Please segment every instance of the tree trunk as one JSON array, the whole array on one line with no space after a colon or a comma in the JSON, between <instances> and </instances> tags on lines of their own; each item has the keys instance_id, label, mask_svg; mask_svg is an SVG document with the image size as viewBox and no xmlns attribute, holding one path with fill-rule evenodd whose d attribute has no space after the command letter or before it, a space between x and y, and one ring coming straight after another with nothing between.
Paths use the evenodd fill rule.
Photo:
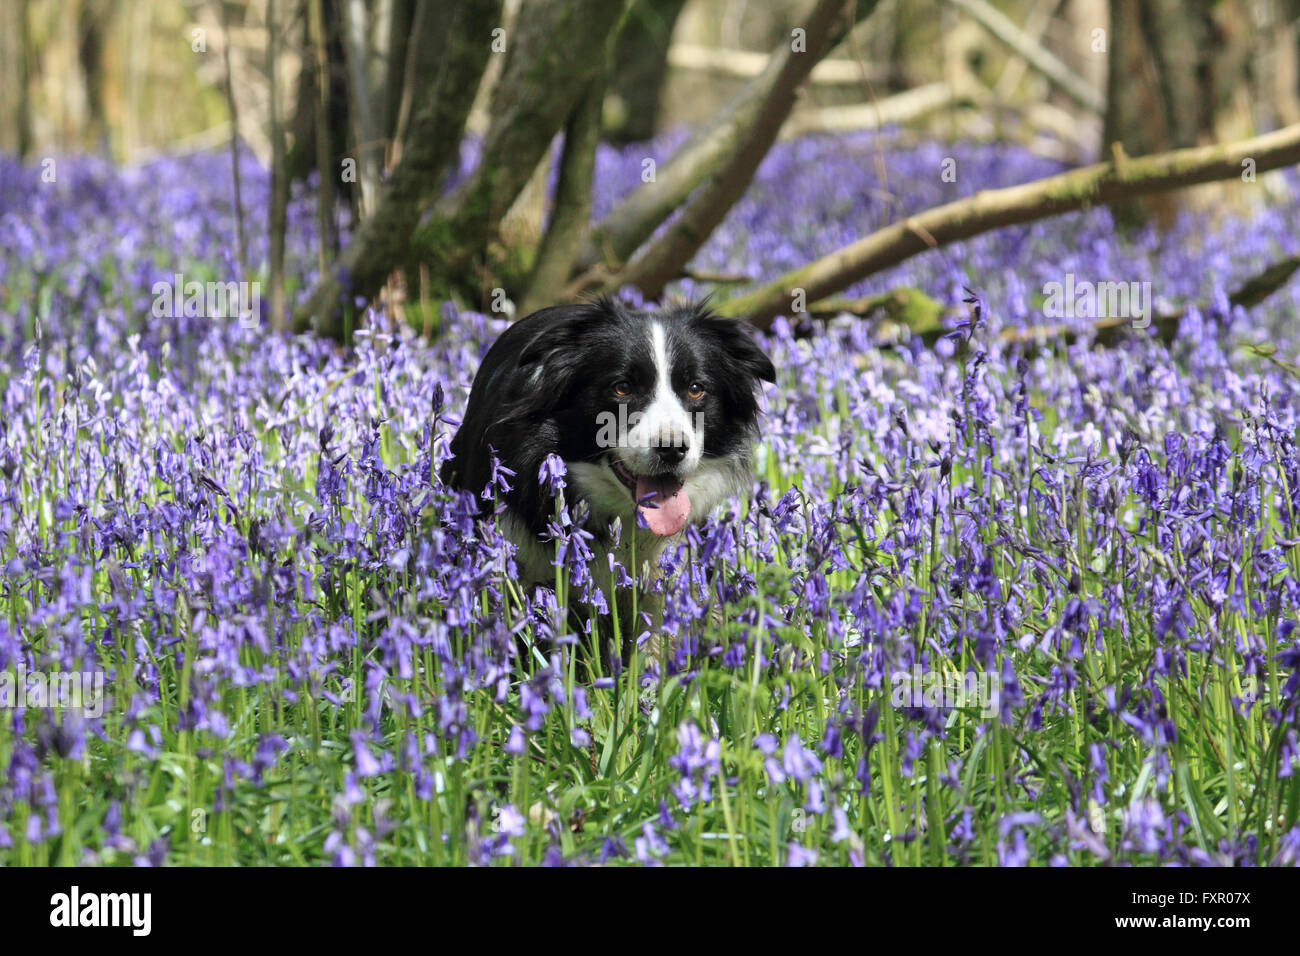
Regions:
<instances>
[{"instance_id":1,"label":"tree trunk","mask_svg":"<svg viewBox=\"0 0 1300 956\"><path fill-rule=\"evenodd\" d=\"M414 252L446 281L461 282L486 262L488 244L495 238L496 229L602 64L599 55L622 10L622 4L603 0L535 0L522 8L508 40L505 67L492 95L492 121L484 140L480 164L463 184L436 204L432 221L415 231Z\"/></svg>"},{"instance_id":2,"label":"tree trunk","mask_svg":"<svg viewBox=\"0 0 1300 956\"><path fill-rule=\"evenodd\" d=\"M1109 70L1104 136L1107 149L1118 143L1128 156L1141 156L1216 141L1216 116L1228 107L1232 88L1244 79L1249 47L1249 15L1244 12L1228 34L1215 17L1215 0L1110 0ZM1115 208L1116 219L1130 227L1152 218L1164 227L1172 224L1183 196L1138 197Z\"/></svg>"},{"instance_id":3,"label":"tree trunk","mask_svg":"<svg viewBox=\"0 0 1300 956\"><path fill-rule=\"evenodd\" d=\"M362 215L368 215L372 210L375 195L377 191L383 158L383 136L380 129L379 118L373 108L368 69L370 59L367 38L367 15L363 0L340 0L339 9L342 18L341 31L347 68L348 110L354 143L352 153L356 160L360 198L357 204Z\"/></svg>"},{"instance_id":4,"label":"tree trunk","mask_svg":"<svg viewBox=\"0 0 1300 956\"><path fill-rule=\"evenodd\" d=\"M105 87L104 54L105 40L115 8L92 0L87 0L79 23L78 58L85 83L87 113L86 136L103 156L110 156L112 152L105 109L104 91Z\"/></svg>"},{"instance_id":5,"label":"tree trunk","mask_svg":"<svg viewBox=\"0 0 1300 956\"><path fill-rule=\"evenodd\" d=\"M28 28L28 0L6 0L0 7L0 151L16 153L20 158L25 157L31 149L31 120L28 78L28 62L30 38Z\"/></svg>"},{"instance_id":6,"label":"tree trunk","mask_svg":"<svg viewBox=\"0 0 1300 956\"><path fill-rule=\"evenodd\" d=\"M673 31L686 0L635 0L617 36L612 61L615 67L609 83L608 97L615 119L604 132L606 139L619 144L649 139L656 131L662 89L668 66L667 59Z\"/></svg>"},{"instance_id":7,"label":"tree trunk","mask_svg":"<svg viewBox=\"0 0 1300 956\"><path fill-rule=\"evenodd\" d=\"M390 144L395 141L404 91L406 87L406 64L411 47L410 40L415 28L414 19L417 6L416 0L393 0L391 13L384 95L382 128L383 134ZM397 158L390 152L390 165Z\"/></svg>"},{"instance_id":8,"label":"tree trunk","mask_svg":"<svg viewBox=\"0 0 1300 956\"><path fill-rule=\"evenodd\" d=\"M287 327L288 319L286 306L284 273L288 200L289 196L283 119L280 100L279 65L281 34L278 4L276 0L268 0L266 13L268 29L267 71L269 80L269 105L272 153L271 168L271 190L268 227L269 235L269 285L270 323L273 330L280 331Z\"/></svg>"},{"instance_id":9,"label":"tree trunk","mask_svg":"<svg viewBox=\"0 0 1300 956\"><path fill-rule=\"evenodd\" d=\"M231 63L232 34L227 6L224 0L218 0L222 30L222 52L225 71L225 90L231 125L230 150L232 170L233 204L236 229L236 241L237 259L241 274L241 280L246 280L248 275L247 244L242 198L242 188L239 164L239 126Z\"/></svg>"},{"instance_id":10,"label":"tree trunk","mask_svg":"<svg viewBox=\"0 0 1300 956\"><path fill-rule=\"evenodd\" d=\"M558 300L561 296L588 225L596 150L600 139L602 105L606 87L603 75L593 79L588 90L575 108L566 125L563 156L548 229L540 245L527 291L520 303L519 315L526 315Z\"/></svg>"},{"instance_id":11,"label":"tree trunk","mask_svg":"<svg viewBox=\"0 0 1300 956\"><path fill-rule=\"evenodd\" d=\"M327 152L333 163L332 176L340 191L350 196L353 191L345 184L339 184L339 161L348 151L350 120L348 106L347 64L339 33L335 26L338 22L338 0L320 0L324 64L323 68L311 31L312 8L318 0L305 0L301 27L304 39L295 113L287 131L290 139L286 162L290 181L303 180L314 170L320 172L319 116L323 101L326 112ZM328 77L328 85L322 95L321 75Z\"/></svg>"},{"instance_id":12,"label":"tree trunk","mask_svg":"<svg viewBox=\"0 0 1300 956\"><path fill-rule=\"evenodd\" d=\"M411 232L436 192L450 163L457 158L467 116L489 55L490 33L501 17L501 0L419 0L426 11L417 11L416 18L423 26L412 38L413 50L435 45L444 51L427 89L418 97L400 159L379 191L375 211L358 227L337 266L323 271L305 306L297 314L294 327L301 330L315 325L318 331L340 339L343 335L342 314L345 295L373 296L392 269L406 258Z\"/></svg>"},{"instance_id":13,"label":"tree trunk","mask_svg":"<svg viewBox=\"0 0 1300 956\"><path fill-rule=\"evenodd\" d=\"M333 152L335 136L331 119L334 101L334 89L328 45L328 26L325 15L324 0L307 0L309 7L309 40L317 73L315 115L316 166L318 174L317 204L319 239L319 271L323 276L338 253L339 242L337 220L337 193L336 184L339 180L338 154Z\"/></svg>"}]
</instances>

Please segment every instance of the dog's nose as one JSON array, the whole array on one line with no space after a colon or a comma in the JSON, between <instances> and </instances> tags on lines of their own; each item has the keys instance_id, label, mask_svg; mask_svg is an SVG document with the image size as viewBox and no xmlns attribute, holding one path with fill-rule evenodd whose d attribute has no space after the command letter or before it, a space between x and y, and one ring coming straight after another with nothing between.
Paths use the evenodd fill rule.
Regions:
<instances>
[{"instance_id":1,"label":"dog's nose","mask_svg":"<svg viewBox=\"0 0 1300 956\"><path fill-rule=\"evenodd\" d=\"M658 457L666 464L672 466L679 465L684 459L688 450L686 446L682 445L673 445L675 446L660 447L658 450Z\"/></svg>"}]
</instances>

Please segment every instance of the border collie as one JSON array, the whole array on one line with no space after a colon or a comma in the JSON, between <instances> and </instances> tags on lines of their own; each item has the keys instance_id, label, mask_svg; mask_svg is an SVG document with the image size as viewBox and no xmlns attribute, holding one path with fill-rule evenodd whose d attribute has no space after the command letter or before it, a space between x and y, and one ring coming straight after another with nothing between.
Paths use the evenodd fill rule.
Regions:
<instances>
[{"instance_id":1,"label":"border collie","mask_svg":"<svg viewBox=\"0 0 1300 956\"><path fill-rule=\"evenodd\" d=\"M672 306L654 311L637 311L607 297L592 302L542 309L511 325L490 348L474 380L466 412L441 469L442 481L451 487L479 494L489 482L493 455L514 474L504 502L503 530L517 544L521 575L527 585L554 583L553 553L542 537L554 513L554 501L539 479L540 468L552 452L567 464L566 500L585 502L595 545L606 552L612 545L609 529L615 518L621 519L622 539L616 552L628 569L629 531L636 528L636 561L648 563L651 575L664 548L690 522L701 522L722 501L749 486L751 446L758 436L760 382L775 382L775 368L741 321L718 317L702 304Z\"/></svg>"}]
</instances>

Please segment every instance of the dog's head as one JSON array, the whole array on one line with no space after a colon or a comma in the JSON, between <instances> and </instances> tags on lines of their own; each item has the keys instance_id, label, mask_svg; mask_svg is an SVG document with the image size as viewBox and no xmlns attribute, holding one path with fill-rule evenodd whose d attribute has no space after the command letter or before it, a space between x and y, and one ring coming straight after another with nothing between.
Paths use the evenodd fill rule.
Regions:
<instances>
[{"instance_id":1,"label":"dog's head","mask_svg":"<svg viewBox=\"0 0 1300 956\"><path fill-rule=\"evenodd\" d=\"M519 354L519 371L531 386L526 390L545 405L544 441L553 442L576 488L598 521L643 519L650 531L661 536L675 534L691 519L701 519L747 478L750 448L758 432L757 392L762 381L774 382L775 368L739 320L720 318L698 303L639 312L607 298L593 303L550 310Z\"/></svg>"}]
</instances>

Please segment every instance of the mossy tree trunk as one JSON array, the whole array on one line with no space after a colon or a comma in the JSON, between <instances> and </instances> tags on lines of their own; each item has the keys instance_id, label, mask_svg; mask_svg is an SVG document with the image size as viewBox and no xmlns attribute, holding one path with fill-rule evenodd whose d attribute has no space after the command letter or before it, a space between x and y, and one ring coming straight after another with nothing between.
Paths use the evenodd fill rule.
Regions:
<instances>
[{"instance_id":1,"label":"mossy tree trunk","mask_svg":"<svg viewBox=\"0 0 1300 956\"><path fill-rule=\"evenodd\" d=\"M594 78L574 109L565 127L564 150L548 228L540 244L527 289L518 309L520 315L526 315L560 299L588 225L596 151L601 135L601 109L606 88L605 75L601 74Z\"/></svg>"},{"instance_id":2,"label":"mossy tree trunk","mask_svg":"<svg viewBox=\"0 0 1300 956\"><path fill-rule=\"evenodd\" d=\"M353 296L373 297L389 273L406 259L412 232L458 154L465 123L490 52L491 32L500 20L502 0L421 0L414 19L419 26L411 41L417 50L429 44L442 51L430 83L413 95L413 109L400 159L379 191L374 211L360 225L339 260L323 272L308 299L295 318L295 329L315 327L318 331L341 339L345 312Z\"/></svg>"},{"instance_id":3,"label":"mossy tree trunk","mask_svg":"<svg viewBox=\"0 0 1300 956\"><path fill-rule=\"evenodd\" d=\"M605 41L620 19L625 4L608 0L538 0L524 5L506 43L504 68L491 99L491 122L483 144L481 161L463 184L437 202L429 222L415 232L412 253L436 271L485 303L490 297L490 290L465 284L488 263L488 247L496 237L497 228L576 105L603 67Z\"/></svg>"}]
</instances>

